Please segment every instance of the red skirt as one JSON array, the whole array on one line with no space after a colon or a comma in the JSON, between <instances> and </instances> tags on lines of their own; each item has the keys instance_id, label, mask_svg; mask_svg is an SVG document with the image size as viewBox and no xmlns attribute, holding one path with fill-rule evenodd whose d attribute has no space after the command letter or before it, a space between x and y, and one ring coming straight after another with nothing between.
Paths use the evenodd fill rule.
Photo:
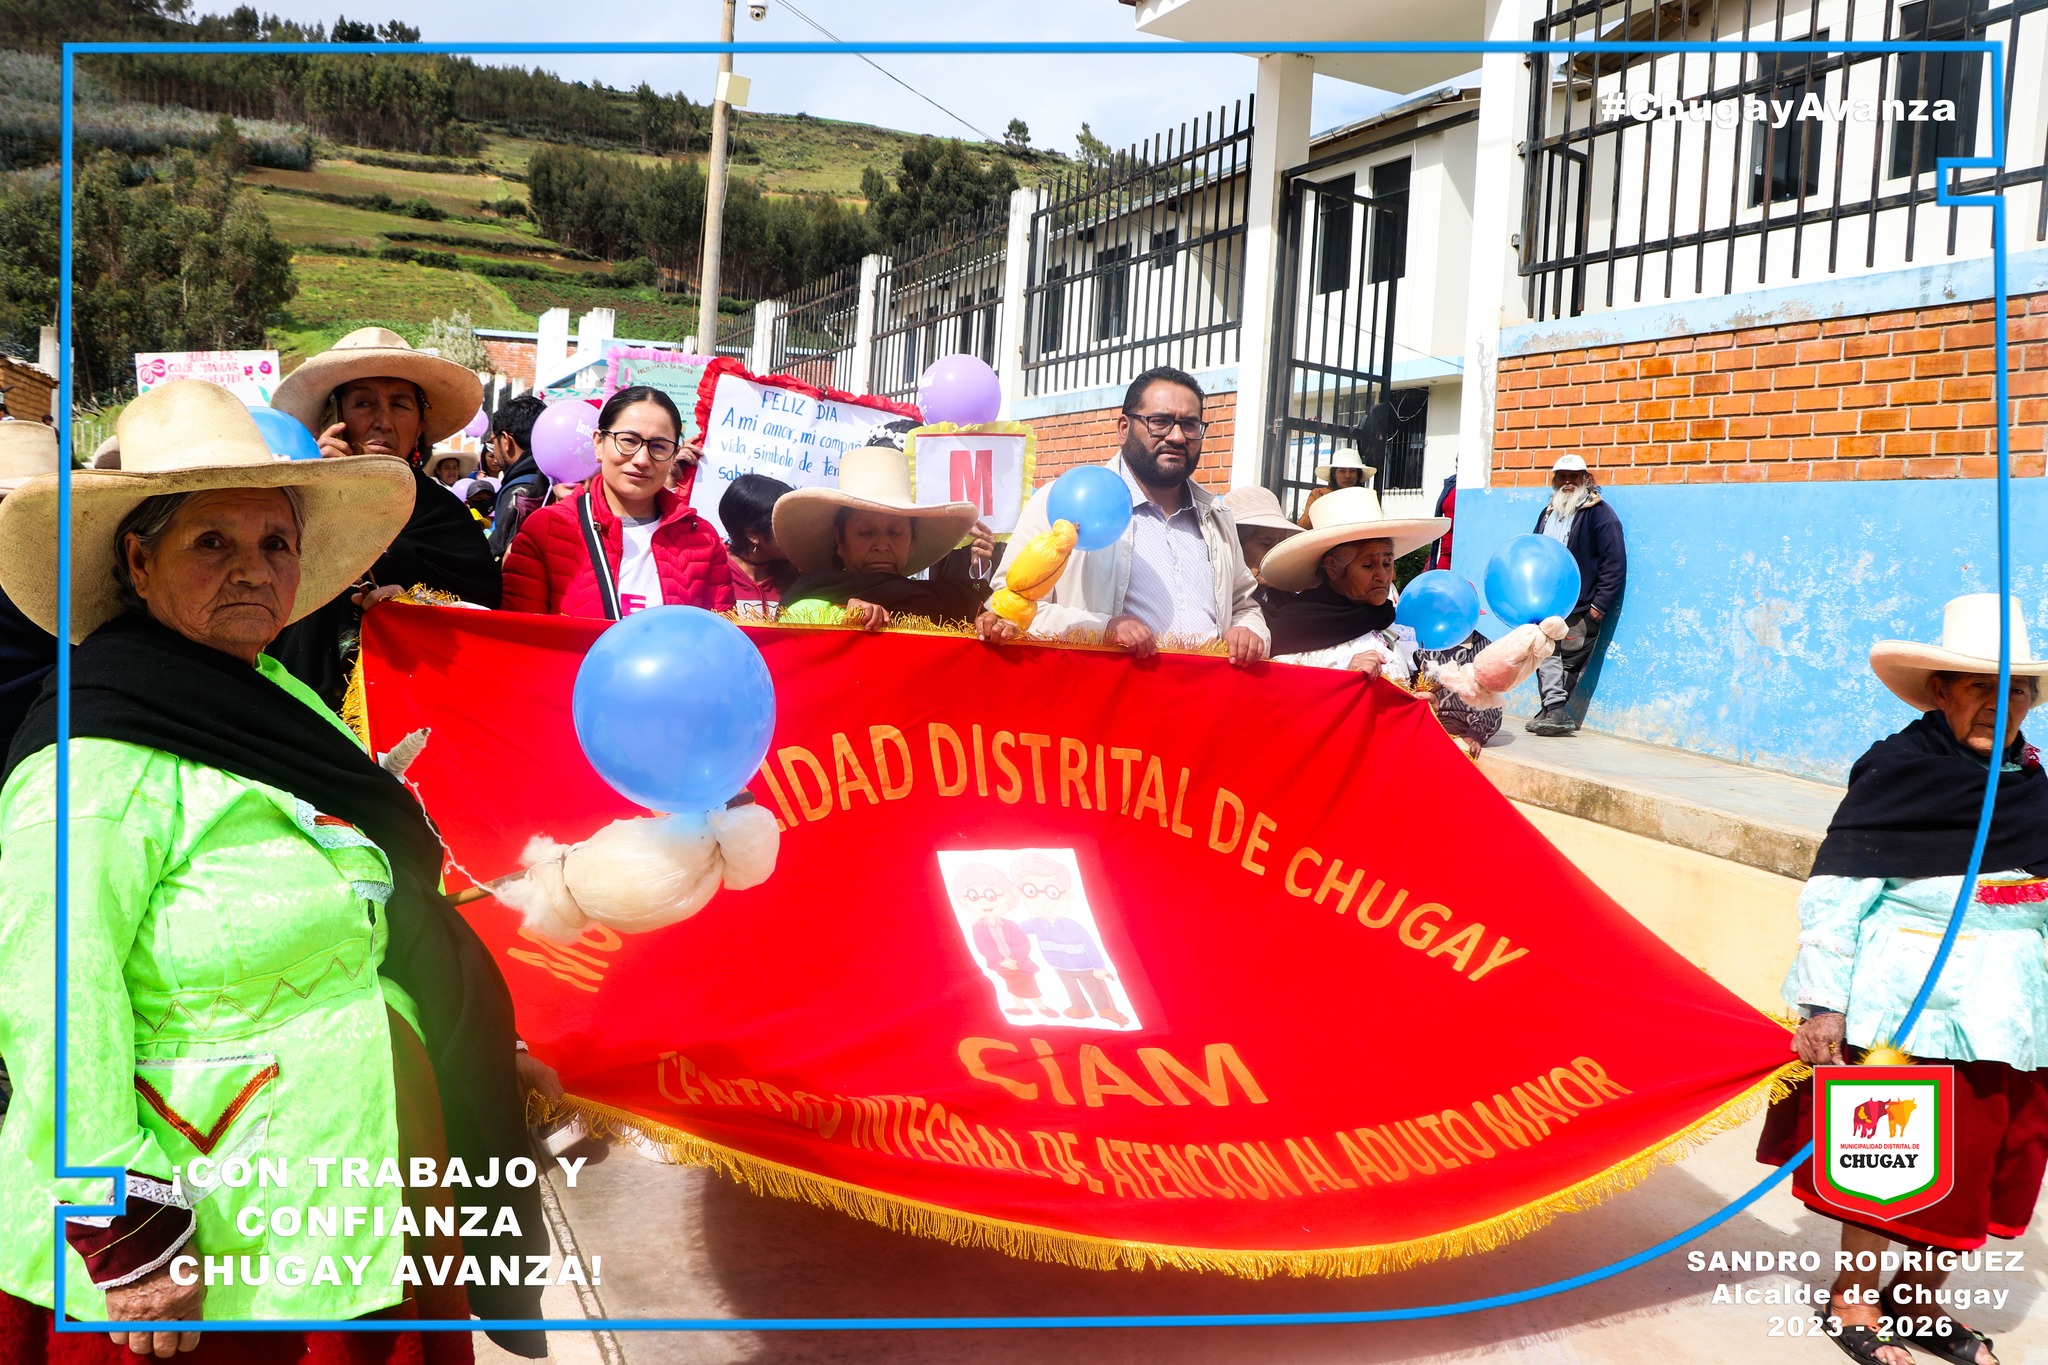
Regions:
<instances>
[{"instance_id":1,"label":"red skirt","mask_svg":"<svg viewBox=\"0 0 2048 1365\"><path fill-rule=\"evenodd\" d=\"M2044 1169L2048 1169L2048 1071L2020 1071L1999 1061L1950 1062L1928 1057L1927 1063L1955 1066L1955 1187L1946 1198L1927 1208L1890 1222L1873 1219L1827 1203L1814 1192L1811 1160L1802 1163L1793 1173L1792 1192L1817 1213L1900 1240L1964 1252L1982 1247L1990 1235L2013 1240L2025 1234L2043 1185ZM1813 1087L1810 1079L1768 1111L1759 1144L1758 1161L1780 1166L1813 1138Z\"/></svg>"},{"instance_id":2,"label":"red skirt","mask_svg":"<svg viewBox=\"0 0 2048 1365\"><path fill-rule=\"evenodd\" d=\"M473 1365L472 1335L464 1332L371 1331L349 1332L208 1332L204 1320L192 1325L202 1333L196 1350L171 1357L183 1365ZM9 1365L133 1365L154 1356L137 1356L125 1346L116 1346L105 1331L58 1333L50 1310L0 1292L0 1360ZM368 1317L406 1319L418 1316L408 1302Z\"/></svg>"}]
</instances>

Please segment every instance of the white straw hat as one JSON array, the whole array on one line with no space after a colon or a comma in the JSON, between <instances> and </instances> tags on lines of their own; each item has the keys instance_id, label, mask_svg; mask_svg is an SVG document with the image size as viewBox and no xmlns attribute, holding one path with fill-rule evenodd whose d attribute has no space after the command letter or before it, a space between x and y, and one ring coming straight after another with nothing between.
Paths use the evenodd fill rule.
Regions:
<instances>
[{"instance_id":1,"label":"white straw hat","mask_svg":"<svg viewBox=\"0 0 2048 1365\"><path fill-rule=\"evenodd\" d=\"M59 442L56 430L37 422L12 421L0 424L0 496L14 492L31 478L56 473L59 467Z\"/></svg>"},{"instance_id":2,"label":"white straw hat","mask_svg":"<svg viewBox=\"0 0 2048 1365\"><path fill-rule=\"evenodd\" d=\"M879 444L844 452L837 488L799 488L777 499L773 513L773 536L798 572L833 568L837 543L837 516L842 507L907 517L912 520L912 550L903 571L907 575L921 571L955 548L977 520L976 505L967 501L921 506L915 503L908 458L902 450Z\"/></svg>"},{"instance_id":3,"label":"white straw hat","mask_svg":"<svg viewBox=\"0 0 2048 1365\"><path fill-rule=\"evenodd\" d=\"M1935 672L1995 674L1999 666L1999 594L1981 593L1956 597L1945 605L1940 643L1934 646L1911 641L1883 640L1873 646L1869 655L1872 670L1886 687L1915 710L1928 711L1935 707L1929 680ZM2048 662L2033 657L2019 602L2009 598L2005 600L2010 617L2011 674L2016 677L2048 677Z\"/></svg>"},{"instance_id":4,"label":"white straw hat","mask_svg":"<svg viewBox=\"0 0 2048 1365\"><path fill-rule=\"evenodd\" d=\"M474 474L480 463L480 453L438 446L430 451L423 463L423 470L430 478L434 478L434 472L443 460L453 459L458 462L457 480Z\"/></svg>"},{"instance_id":5,"label":"white straw hat","mask_svg":"<svg viewBox=\"0 0 2048 1365\"><path fill-rule=\"evenodd\" d=\"M425 441L436 443L464 429L483 404L482 382L477 374L449 360L413 349L400 335L382 327L366 327L342 336L331 349L307 360L279 383L270 406L295 418L318 438L328 396L348 382L372 378L392 378L413 381L426 394L427 410L422 416Z\"/></svg>"},{"instance_id":6,"label":"white straw hat","mask_svg":"<svg viewBox=\"0 0 2048 1365\"><path fill-rule=\"evenodd\" d=\"M1265 584L1283 591L1296 592L1313 587L1323 554L1340 544L1373 539L1391 539L1396 557L1436 540L1452 528L1449 518L1384 518L1377 494L1370 487L1336 488L1319 498L1308 511L1309 529L1280 543L1267 553L1258 574Z\"/></svg>"},{"instance_id":7,"label":"white straw hat","mask_svg":"<svg viewBox=\"0 0 2048 1365\"><path fill-rule=\"evenodd\" d=\"M72 471L72 638L75 643L122 611L114 575L116 529L129 513L152 496L235 488L297 488L303 517L299 585L291 619L297 621L345 590L382 555L413 511L413 478L407 467L384 457L356 457L287 461L275 458L243 403L228 390L203 381L181 380L160 385L128 404L117 424L123 459L122 469ZM0 588L36 624L55 634L58 473L29 480L0 503Z\"/></svg>"},{"instance_id":8,"label":"white straw hat","mask_svg":"<svg viewBox=\"0 0 2048 1365\"><path fill-rule=\"evenodd\" d=\"M1369 481L1378 471L1377 467L1366 464L1357 450L1348 449L1335 453L1330 461L1316 465L1315 476L1319 482L1327 482L1334 469L1355 469L1363 471L1362 481Z\"/></svg>"}]
</instances>

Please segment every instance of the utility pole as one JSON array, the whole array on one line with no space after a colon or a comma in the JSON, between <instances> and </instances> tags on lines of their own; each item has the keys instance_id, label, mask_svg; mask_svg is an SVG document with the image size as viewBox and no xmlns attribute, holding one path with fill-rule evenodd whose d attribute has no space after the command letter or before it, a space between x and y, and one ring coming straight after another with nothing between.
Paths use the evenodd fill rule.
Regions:
<instances>
[{"instance_id":1,"label":"utility pole","mask_svg":"<svg viewBox=\"0 0 2048 1365\"><path fill-rule=\"evenodd\" d=\"M714 92L700 277L700 318L698 328L698 349L700 354L715 355L717 350L722 223L726 194L730 109L724 95L732 69L732 56L729 50L719 55L719 83ZM734 40L737 0L722 0L721 42L730 45Z\"/></svg>"}]
</instances>

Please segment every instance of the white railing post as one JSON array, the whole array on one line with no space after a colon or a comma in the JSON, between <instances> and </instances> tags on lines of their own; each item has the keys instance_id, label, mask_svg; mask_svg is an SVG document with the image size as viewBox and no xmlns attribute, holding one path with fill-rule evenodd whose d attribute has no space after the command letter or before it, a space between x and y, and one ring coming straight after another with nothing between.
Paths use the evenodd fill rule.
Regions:
<instances>
[{"instance_id":1,"label":"white railing post","mask_svg":"<svg viewBox=\"0 0 2048 1365\"><path fill-rule=\"evenodd\" d=\"M767 373L774 363L774 323L786 310L786 305L780 300L765 300L757 303L754 308L752 340L746 363L748 369L756 374Z\"/></svg>"},{"instance_id":2,"label":"white railing post","mask_svg":"<svg viewBox=\"0 0 2048 1365\"><path fill-rule=\"evenodd\" d=\"M1244 249L1244 281L1234 433L1231 455L1231 484L1239 487L1261 482L1272 388L1279 378L1271 373L1275 296L1282 267L1282 171L1308 160L1313 86L1313 58L1297 54L1259 55L1252 131Z\"/></svg>"},{"instance_id":3,"label":"white railing post","mask_svg":"<svg viewBox=\"0 0 2048 1365\"><path fill-rule=\"evenodd\" d=\"M853 344L848 359L850 373L841 387L857 396L873 392L871 378L873 352L878 319L878 292L881 273L888 266L888 259L878 254L870 254L862 258L860 265Z\"/></svg>"},{"instance_id":4,"label":"white railing post","mask_svg":"<svg viewBox=\"0 0 2048 1365\"><path fill-rule=\"evenodd\" d=\"M1000 333L995 361L1003 396L1003 412L1006 417L1025 394L1025 357L1027 297L1032 255L1031 227L1043 191L1019 188L1010 198L1006 241Z\"/></svg>"}]
</instances>

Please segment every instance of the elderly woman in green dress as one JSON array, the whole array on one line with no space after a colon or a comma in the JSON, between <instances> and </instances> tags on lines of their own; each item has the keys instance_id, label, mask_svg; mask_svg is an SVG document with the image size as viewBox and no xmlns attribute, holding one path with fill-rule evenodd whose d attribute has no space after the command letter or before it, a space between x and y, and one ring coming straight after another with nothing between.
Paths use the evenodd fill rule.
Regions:
<instances>
[{"instance_id":1,"label":"elderly woman in green dress","mask_svg":"<svg viewBox=\"0 0 2048 1365\"><path fill-rule=\"evenodd\" d=\"M1805 1016L1794 1040L1800 1059L1815 1065L1870 1063L1879 1047L1902 1049L1914 1062L1954 1066L1954 1189L1932 1206L1887 1220L1867 1217L1831 1204L1816 1194L1810 1160L1794 1170L1793 1191L1811 1210L1843 1223L1841 1247L1852 1267L1837 1275L1827 1311L1829 1335L1847 1355L1880 1365L1909 1365L1915 1350L1958 1365L1996 1365L1989 1338L1941 1307L1942 1261L1906 1266L1880 1291L1878 1264L1891 1240L1922 1251L1966 1252L2026 1234L2048 1167L2048 964L2044 964L2044 926L2048 926L2048 774L2021 732L2048 666L2031 655L2019 608L1994 594L1972 594L1947 603L1941 644L1882 640L1869 658L1880 681L1921 716L1859 758L1801 897L1799 947L1785 996ZM1993 762L1998 765L1994 811L1979 878L1946 968L1909 1036L1898 1035L1962 892ZM1759 1160L1775 1165L1790 1160L1814 1134L1811 1084L1771 1109L1760 1143ZM2005 731L1996 729L2000 606L2010 614L2012 648Z\"/></svg>"},{"instance_id":2,"label":"elderly woman in green dress","mask_svg":"<svg viewBox=\"0 0 2048 1365\"><path fill-rule=\"evenodd\" d=\"M73 474L73 682L69 753L68 1054L56 1055L53 999L58 801L54 689L47 689L15 739L0 800L0 1042L17 1087L0 1139L0 1333L26 1361L53 1299L52 1204L103 1202L107 1181L55 1178L55 1108L60 1080L68 1107L67 1162L125 1171L125 1213L67 1220L61 1267L70 1314L115 1321L422 1316L538 1317L537 1289L411 1290L394 1276L407 1243L388 1230L422 1191L344 1182L339 1161L441 1157L502 1173L494 1187L458 1191L499 1235L430 1249L482 1258L547 1252L536 1190L503 1179L507 1161L529 1157L509 994L485 948L438 891L441 845L406 787L374 763L332 713L263 651L283 627L344 592L389 543L413 507L412 472L388 458L274 461L244 408L223 388L187 380L139 397L120 418L121 470ZM57 483L50 475L0 503L0 585L33 621L54 632ZM198 1333L114 1333L115 1344L161 1356L194 1347ZM427 1360L468 1360L468 1335L428 1336ZM193 1274L199 1257L237 1259L229 1283ZM283 1171L285 1184L239 1180L243 1164ZM374 1360L401 1349L396 1335L372 1334ZM539 1333L519 1332L507 1344L540 1355ZM299 1360L301 1346L280 1340L275 1359Z\"/></svg>"}]
</instances>

